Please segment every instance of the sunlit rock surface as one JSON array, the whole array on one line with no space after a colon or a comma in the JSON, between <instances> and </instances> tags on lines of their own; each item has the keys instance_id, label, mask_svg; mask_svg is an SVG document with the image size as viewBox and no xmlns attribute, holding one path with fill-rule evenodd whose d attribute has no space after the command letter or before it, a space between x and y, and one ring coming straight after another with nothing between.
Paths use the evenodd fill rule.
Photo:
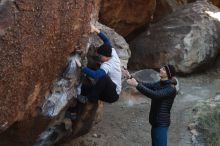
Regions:
<instances>
[{"instance_id":1,"label":"sunlit rock surface","mask_svg":"<svg viewBox=\"0 0 220 146\"><path fill-rule=\"evenodd\" d=\"M204 1L209 2L218 7L220 7L220 1L218 0L188 0L188 2L202 1Z\"/></svg>"}]
</instances>

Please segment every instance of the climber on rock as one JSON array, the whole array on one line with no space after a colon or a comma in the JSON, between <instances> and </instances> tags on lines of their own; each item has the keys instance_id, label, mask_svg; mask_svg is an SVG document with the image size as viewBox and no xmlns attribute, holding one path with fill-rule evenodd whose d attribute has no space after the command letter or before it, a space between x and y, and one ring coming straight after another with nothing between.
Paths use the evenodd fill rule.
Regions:
<instances>
[{"instance_id":1,"label":"climber on rock","mask_svg":"<svg viewBox=\"0 0 220 146\"><path fill-rule=\"evenodd\" d=\"M175 86L177 84L176 79L172 78L175 76L175 68L171 65L166 65L160 69L160 81L154 83L150 83L142 82L138 81L131 76L128 71L124 70L123 74L124 73L128 79L127 82L130 85L136 87L136 89L144 95L151 99L151 106L150 110L149 121L152 127L151 131L152 145L153 146L167 146L167 135L168 129L170 125L170 112L177 92Z\"/></svg>"},{"instance_id":2,"label":"climber on rock","mask_svg":"<svg viewBox=\"0 0 220 146\"><path fill-rule=\"evenodd\" d=\"M120 92L121 92L121 76L122 76L120 64L120 60L115 50L112 46L110 41L106 35L94 26L92 24L91 29L92 34L93 32L97 33L104 43L100 46L97 49L97 53L101 62L101 64L99 68L95 70L92 69L88 67L83 67L79 60L75 60L77 65L81 70L84 74L96 80L95 84L89 85L82 85L81 90L81 95L77 95L77 100L82 103L84 103L89 102L87 101L94 102L100 100L104 101L105 102L112 103L118 100Z\"/></svg>"}]
</instances>

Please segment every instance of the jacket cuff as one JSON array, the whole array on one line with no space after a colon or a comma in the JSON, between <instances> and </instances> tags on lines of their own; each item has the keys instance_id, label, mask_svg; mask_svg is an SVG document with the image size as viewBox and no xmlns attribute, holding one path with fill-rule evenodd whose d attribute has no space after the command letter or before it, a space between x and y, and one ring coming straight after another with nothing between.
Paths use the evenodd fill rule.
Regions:
<instances>
[{"instance_id":1,"label":"jacket cuff","mask_svg":"<svg viewBox=\"0 0 220 146\"><path fill-rule=\"evenodd\" d=\"M136 86L136 88L138 91L141 87L142 89L142 87L141 83L137 83L139 84Z\"/></svg>"}]
</instances>

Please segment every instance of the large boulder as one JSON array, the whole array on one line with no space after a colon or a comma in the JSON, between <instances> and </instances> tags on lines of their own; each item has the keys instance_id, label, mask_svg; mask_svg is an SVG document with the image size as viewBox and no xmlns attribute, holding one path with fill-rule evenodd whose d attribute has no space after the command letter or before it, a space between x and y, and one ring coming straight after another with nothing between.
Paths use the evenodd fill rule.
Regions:
<instances>
[{"instance_id":1,"label":"large boulder","mask_svg":"<svg viewBox=\"0 0 220 146\"><path fill-rule=\"evenodd\" d=\"M99 1L94 2L86 0L76 1L71 0L65 1L59 0L47 1L31 0L33 1L13 0L1 0L0 3L0 83L0 133L6 130L8 130L0 135L0 145L32 145L39 133L43 131L48 124L49 120L38 116L38 108L42 103L45 95L49 94L50 92L49 88L54 80L60 77L68 57L77 48L81 48L85 51L88 44L88 34L90 31L90 23L96 19L97 19Z\"/></svg>"},{"instance_id":2,"label":"large boulder","mask_svg":"<svg viewBox=\"0 0 220 146\"><path fill-rule=\"evenodd\" d=\"M218 20L209 14L212 13L219 12L219 9L213 5L209 3L201 1L196 2L188 4L178 9L173 13L150 27L149 31L144 32L136 38L130 43L130 47L132 52L132 56L129 62L129 66L132 68L158 68L167 63L173 64L176 68L178 72L186 74L197 71L200 69L206 69L207 67L212 65L218 54L220 45L219 42L219 28L220 24Z\"/></svg>"}]
</instances>

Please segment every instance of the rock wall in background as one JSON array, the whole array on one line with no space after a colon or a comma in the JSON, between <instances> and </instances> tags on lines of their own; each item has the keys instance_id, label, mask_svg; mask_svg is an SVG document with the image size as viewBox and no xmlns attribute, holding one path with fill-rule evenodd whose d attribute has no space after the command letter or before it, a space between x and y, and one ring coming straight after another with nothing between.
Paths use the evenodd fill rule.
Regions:
<instances>
[{"instance_id":1,"label":"rock wall in background","mask_svg":"<svg viewBox=\"0 0 220 146\"><path fill-rule=\"evenodd\" d=\"M218 0L186 0L189 2L203 1L209 2L218 7L220 7L220 1Z\"/></svg>"},{"instance_id":2,"label":"rock wall in background","mask_svg":"<svg viewBox=\"0 0 220 146\"><path fill-rule=\"evenodd\" d=\"M159 21L176 10L178 7L184 5L188 3L195 2L196 0L141 0L132 1L122 0L111 0L113 1L106 0L102 0L100 8L99 19L99 21L109 27L113 28L116 32L130 40L131 39L136 35L142 31L149 26L150 23L154 23ZM197 0L199 1L207 1L213 3L215 6L220 7L220 1L216 0Z\"/></svg>"},{"instance_id":3,"label":"rock wall in background","mask_svg":"<svg viewBox=\"0 0 220 146\"><path fill-rule=\"evenodd\" d=\"M178 72L185 74L190 73L197 71L201 69L206 69L214 63L216 58L219 53L220 44L219 43L219 39L220 35L219 31L220 25L220 21L211 15L216 12L220 12L218 8L211 4L206 2L199 1L184 6L174 12L167 17L156 23L150 27L148 31L146 31L133 40L130 44L131 51L132 53L131 58L129 61L129 66L132 68L158 68L167 63L173 64L176 68Z\"/></svg>"},{"instance_id":4,"label":"rock wall in background","mask_svg":"<svg viewBox=\"0 0 220 146\"><path fill-rule=\"evenodd\" d=\"M175 10L177 7L187 3L187 0L138 0L134 1L120 0L113 0L111 1L107 0L102 0L100 10L99 16L100 22L110 27L115 29L115 31L125 37L132 34L132 33L136 33L140 32L143 28L147 27L151 22L156 22L160 20Z\"/></svg>"},{"instance_id":5,"label":"rock wall in background","mask_svg":"<svg viewBox=\"0 0 220 146\"><path fill-rule=\"evenodd\" d=\"M156 0L156 7L155 11L153 15L153 21L154 23L157 22L162 19L166 16L173 12L174 11L180 6L186 4L187 4L187 0Z\"/></svg>"},{"instance_id":6,"label":"rock wall in background","mask_svg":"<svg viewBox=\"0 0 220 146\"><path fill-rule=\"evenodd\" d=\"M127 36L128 34L132 32L136 29L142 27L150 22L151 22L152 18L156 5L156 1L154 0L137 0L133 1L123 0L110 0L112 1L106 0L102 0L100 10L99 18L101 23L102 23L110 27L115 29L115 31L123 36Z\"/></svg>"}]
</instances>

